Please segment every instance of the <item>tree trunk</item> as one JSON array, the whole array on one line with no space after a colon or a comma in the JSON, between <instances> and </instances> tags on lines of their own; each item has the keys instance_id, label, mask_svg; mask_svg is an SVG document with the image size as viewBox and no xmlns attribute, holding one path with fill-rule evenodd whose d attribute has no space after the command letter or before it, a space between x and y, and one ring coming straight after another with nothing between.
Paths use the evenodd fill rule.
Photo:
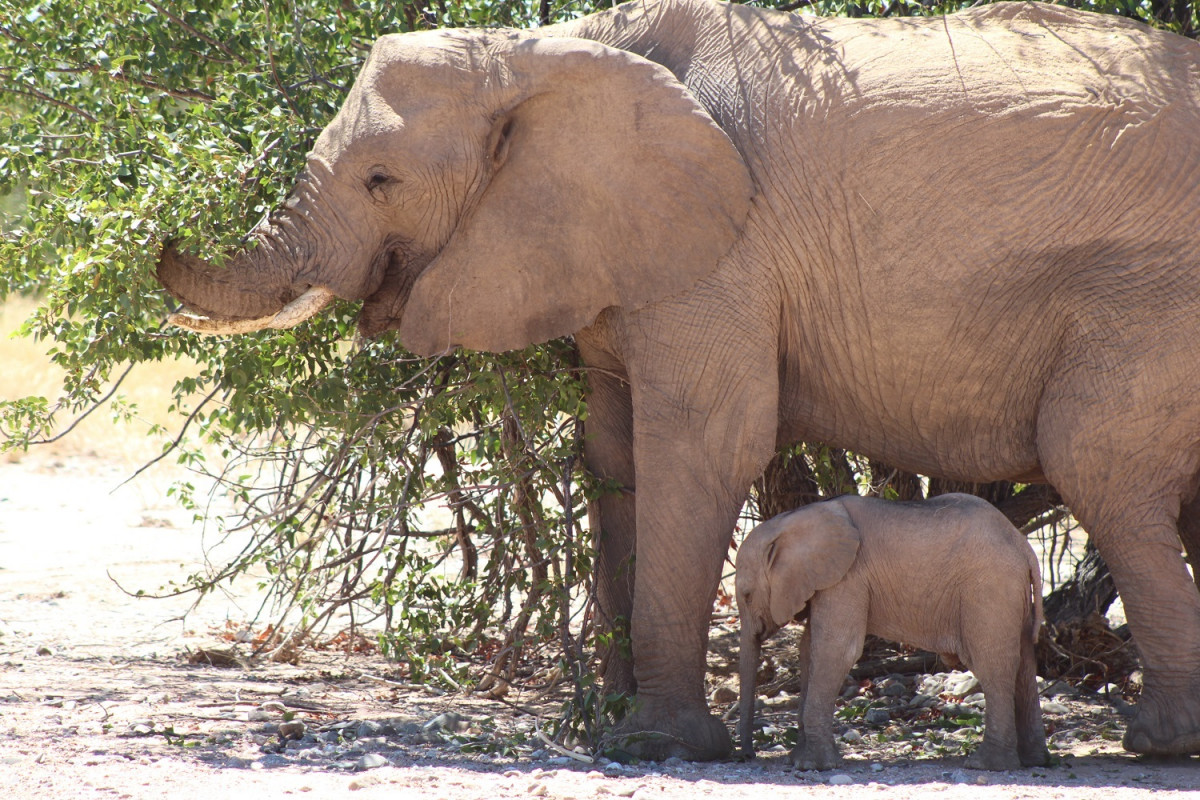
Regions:
<instances>
[{"instance_id":1,"label":"tree trunk","mask_svg":"<svg viewBox=\"0 0 1200 800\"><path fill-rule=\"evenodd\" d=\"M1089 541L1086 546L1084 557L1077 566L1074 576L1053 591L1045 598L1044 607L1046 621L1056 626L1077 625L1094 614L1104 615L1118 595L1109 570L1095 546Z\"/></svg>"}]
</instances>

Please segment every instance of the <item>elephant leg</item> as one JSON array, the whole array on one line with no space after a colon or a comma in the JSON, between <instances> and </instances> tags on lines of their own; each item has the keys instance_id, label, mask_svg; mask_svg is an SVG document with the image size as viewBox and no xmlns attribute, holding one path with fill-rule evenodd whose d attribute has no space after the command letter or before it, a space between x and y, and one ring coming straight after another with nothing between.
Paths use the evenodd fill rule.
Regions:
<instances>
[{"instance_id":1,"label":"elephant leg","mask_svg":"<svg viewBox=\"0 0 1200 800\"><path fill-rule=\"evenodd\" d=\"M812 674L811 665L811 618L804 623L797 648L798 652L799 675L801 691L798 699L797 712L797 741L803 741L804 731L804 710L807 699L809 681Z\"/></svg>"},{"instance_id":2,"label":"elephant leg","mask_svg":"<svg viewBox=\"0 0 1200 800\"><path fill-rule=\"evenodd\" d=\"M1130 722L1123 743L1126 749L1143 754L1174 755L1200 753L1200 596L1184 565L1176 529L1165 512L1157 521L1104 518L1089 522L1085 516L1080 518L1109 566L1122 601L1143 665L1145 684L1134 719Z\"/></svg>"},{"instance_id":3,"label":"elephant leg","mask_svg":"<svg viewBox=\"0 0 1200 800\"><path fill-rule=\"evenodd\" d=\"M1191 569L1193 580L1200 587L1200 494L1199 494L1181 507L1178 524L1179 535L1185 551L1185 557Z\"/></svg>"},{"instance_id":4,"label":"elephant leg","mask_svg":"<svg viewBox=\"0 0 1200 800\"><path fill-rule=\"evenodd\" d=\"M850 670L861 655L865 639L868 613L866 588L851 584L840 584L816 594L810 604L810 614L806 633L808 657L804 665L805 679L800 711L801 728L790 758L799 770L825 770L835 768L841 761L833 734L834 703Z\"/></svg>"},{"instance_id":5,"label":"elephant leg","mask_svg":"<svg viewBox=\"0 0 1200 800\"><path fill-rule=\"evenodd\" d=\"M619 376L603 369L589 374L588 417L585 424L585 455L589 468L595 476L610 484L610 488L589 505L590 525L596 536L596 595L601 627L611 636L600 655L605 693L635 694L637 689L631 656L629 625L634 607L635 485L632 436L632 406L629 385Z\"/></svg>"},{"instance_id":6,"label":"elephant leg","mask_svg":"<svg viewBox=\"0 0 1200 800\"><path fill-rule=\"evenodd\" d=\"M708 637L713 603L736 521L751 484L773 455L776 412L773 396L767 404L753 392L746 392L738 408L666 415L638 413L635 393L635 443L637 518L635 597L632 625L634 673L638 689L635 711L618 729L625 749L642 758L657 760L676 756L694 761L726 757L733 744L725 724L709 712L705 688Z\"/></svg>"},{"instance_id":7,"label":"elephant leg","mask_svg":"<svg viewBox=\"0 0 1200 800\"><path fill-rule=\"evenodd\" d=\"M1143 754L1170 755L1200 753L1200 593L1187 570L1181 550L1178 521L1182 498L1194 492L1198 456L1177 443L1197 439L1193 431L1163 423L1179 417L1146 406L1137 414L1074 406L1056 409L1053 420L1039 419L1039 453L1045 474L1085 528L1110 569L1143 663L1144 690L1124 739L1126 749Z\"/></svg>"},{"instance_id":8,"label":"elephant leg","mask_svg":"<svg viewBox=\"0 0 1200 800\"><path fill-rule=\"evenodd\" d=\"M982 686L986 704L985 721L983 743L965 760L965 766L972 769L995 770L1018 769L1021 765L1018 755L1018 739L1015 708L1016 680L1019 667L1020 652L1009 648L989 647L986 658L973 658L970 666Z\"/></svg>"},{"instance_id":9,"label":"elephant leg","mask_svg":"<svg viewBox=\"0 0 1200 800\"><path fill-rule=\"evenodd\" d=\"M1021 766L1043 766L1049 763L1050 755L1046 745L1046 737L1037 685L1037 668L1034 638L1027 634L1028 627L1032 625L1032 619L1027 619L1021 635L1019 656L1020 660L1016 677L1015 696L1015 710L1018 756Z\"/></svg>"}]
</instances>

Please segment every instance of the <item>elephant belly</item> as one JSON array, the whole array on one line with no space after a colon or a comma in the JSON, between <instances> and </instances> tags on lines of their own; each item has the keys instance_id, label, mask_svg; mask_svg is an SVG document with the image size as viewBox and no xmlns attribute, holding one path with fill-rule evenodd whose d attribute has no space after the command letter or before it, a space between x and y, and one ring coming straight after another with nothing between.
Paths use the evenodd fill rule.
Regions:
<instances>
[{"instance_id":1,"label":"elephant belly","mask_svg":"<svg viewBox=\"0 0 1200 800\"><path fill-rule=\"evenodd\" d=\"M1014 413L1012 397L993 398L968 394L938 409L902 398L874 409L848 393L823 400L785 392L781 407L780 444L819 442L853 451L889 465L925 475L963 481L984 482L1003 479L1034 483L1042 480L1036 445L1036 416L1031 399L1027 414Z\"/></svg>"}]
</instances>

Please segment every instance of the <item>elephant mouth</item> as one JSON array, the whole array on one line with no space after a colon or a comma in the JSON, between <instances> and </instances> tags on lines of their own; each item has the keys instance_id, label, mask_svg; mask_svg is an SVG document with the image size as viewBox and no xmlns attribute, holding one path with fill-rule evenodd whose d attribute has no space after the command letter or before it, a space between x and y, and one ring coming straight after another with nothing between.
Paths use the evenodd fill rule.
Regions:
<instances>
[{"instance_id":1,"label":"elephant mouth","mask_svg":"<svg viewBox=\"0 0 1200 800\"><path fill-rule=\"evenodd\" d=\"M268 329L286 329L298 325L316 314L333 300L334 294L330 290L319 287L311 287L274 314L261 317L235 319L217 318L185 308L169 315L168 322L175 326L206 335L232 335Z\"/></svg>"},{"instance_id":2,"label":"elephant mouth","mask_svg":"<svg viewBox=\"0 0 1200 800\"><path fill-rule=\"evenodd\" d=\"M430 255L422 255L412 252L408 242L397 240L385 248L377 262L377 269L381 277L377 288L366 298L358 319L359 332L366 338L374 338L391 329L398 329L413 286L419 276L434 258Z\"/></svg>"}]
</instances>

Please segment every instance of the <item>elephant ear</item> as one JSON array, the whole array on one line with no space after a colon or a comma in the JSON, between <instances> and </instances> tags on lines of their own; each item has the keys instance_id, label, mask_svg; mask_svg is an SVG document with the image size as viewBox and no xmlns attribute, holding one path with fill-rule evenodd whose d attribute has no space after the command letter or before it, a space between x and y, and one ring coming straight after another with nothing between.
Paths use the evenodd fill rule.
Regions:
<instances>
[{"instance_id":1,"label":"elephant ear","mask_svg":"<svg viewBox=\"0 0 1200 800\"><path fill-rule=\"evenodd\" d=\"M766 572L770 595L770 613L775 624L783 626L803 609L815 592L831 587L843 578L854 563L861 541L861 535L845 510L836 501L803 508L772 520L779 523L779 532L768 547Z\"/></svg>"},{"instance_id":2,"label":"elephant ear","mask_svg":"<svg viewBox=\"0 0 1200 800\"><path fill-rule=\"evenodd\" d=\"M740 233L753 192L751 177L732 141L667 69L639 56L587 40L564 38L507 39L492 49L501 83L488 154L497 167L446 245L415 282L403 311L399 336L412 351L429 356L456 345L499 353L570 334L592 323L601 310L613 305L632 310L687 289L713 271Z\"/></svg>"}]
</instances>

